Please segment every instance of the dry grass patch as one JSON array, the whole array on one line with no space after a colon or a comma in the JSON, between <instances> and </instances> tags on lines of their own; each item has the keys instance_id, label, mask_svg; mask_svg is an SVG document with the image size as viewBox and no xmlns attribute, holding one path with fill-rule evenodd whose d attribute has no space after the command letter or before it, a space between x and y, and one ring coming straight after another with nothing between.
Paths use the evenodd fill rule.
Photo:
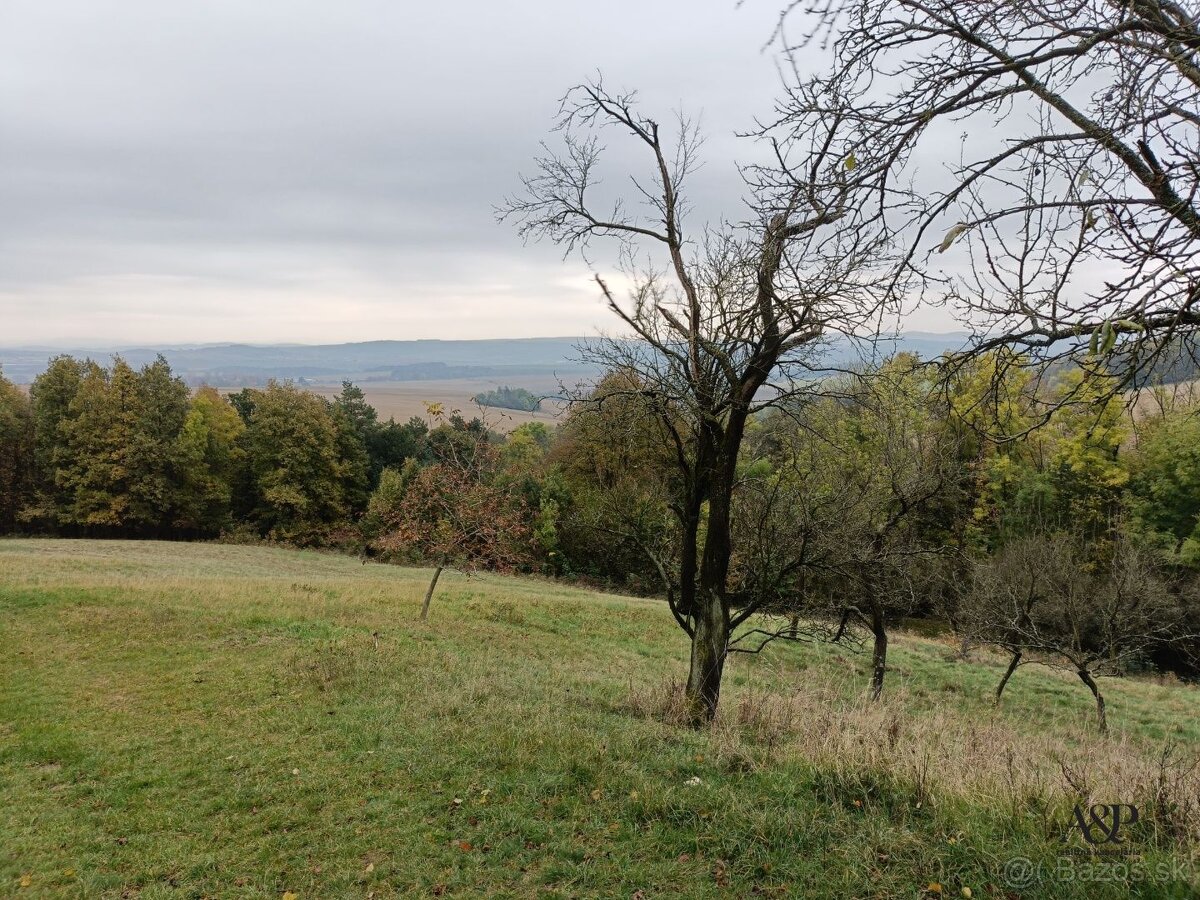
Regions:
<instances>
[{"instance_id":1,"label":"dry grass patch","mask_svg":"<svg viewBox=\"0 0 1200 900\"><path fill-rule=\"evenodd\" d=\"M850 799L866 776L884 776L911 793L914 806L972 804L1009 811L1015 819L1038 817L1049 835L1061 827L1064 813L1076 806L1120 801L1137 804L1149 812L1156 843L1187 848L1200 845L1200 754L1195 747L1172 741L1157 743L1130 735L1069 737L1057 730L1016 730L1006 710L965 718L957 707L919 708L906 688L892 689L879 703L869 700L859 679L851 680L836 671L807 672L795 691L787 693L750 687L726 698L710 735L715 754L735 767L761 768L790 763L810 767L847 786ZM626 708L636 716L657 720L672 729L686 728L684 683L670 676L654 686L631 688Z\"/></svg>"}]
</instances>

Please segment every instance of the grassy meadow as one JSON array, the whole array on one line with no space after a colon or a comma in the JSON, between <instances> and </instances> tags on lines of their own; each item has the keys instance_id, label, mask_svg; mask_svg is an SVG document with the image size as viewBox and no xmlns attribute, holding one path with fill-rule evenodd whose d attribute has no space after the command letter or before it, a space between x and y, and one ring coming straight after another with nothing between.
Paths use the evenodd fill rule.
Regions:
<instances>
[{"instance_id":1,"label":"grassy meadow","mask_svg":"<svg viewBox=\"0 0 1200 900\"><path fill-rule=\"evenodd\" d=\"M1028 665L1016 674L999 709L990 700L1004 661L981 652L961 662L947 641L897 635L884 702L865 701L867 657L833 646L786 645L731 658L720 719L712 731L696 732L670 724L687 645L662 604L527 579L445 574L427 625L415 621L429 573L314 552L208 544L3 539L0 547L0 895L23 897L265 897L288 898L431 896L564 897L1190 897L1195 895L1200 819L1200 690L1161 679L1105 680L1112 734L1095 735L1091 697L1078 681ZM1126 834L1127 857L1089 855L1079 838L1063 841L1069 811L1080 802L1139 804L1142 820ZM1028 880L1008 862L1025 857L1043 873Z\"/></svg>"}]
</instances>

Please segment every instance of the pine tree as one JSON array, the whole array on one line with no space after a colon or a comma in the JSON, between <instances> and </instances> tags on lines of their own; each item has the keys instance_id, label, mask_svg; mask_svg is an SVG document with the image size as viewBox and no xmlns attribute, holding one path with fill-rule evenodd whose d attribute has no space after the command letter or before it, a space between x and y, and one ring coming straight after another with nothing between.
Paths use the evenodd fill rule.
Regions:
<instances>
[{"instance_id":1,"label":"pine tree","mask_svg":"<svg viewBox=\"0 0 1200 900\"><path fill-rule=\"evenodd\" d=\"M370 461L363 435L360 431L352 412L348 412L345 406L335 402L329 408L336 432L338 455L342 472L341 478L343 495L347 505L352 513L360 513L366 508L370 493ZM367 406L373 417L374 410Z\"/></svg>"}]
</instances>

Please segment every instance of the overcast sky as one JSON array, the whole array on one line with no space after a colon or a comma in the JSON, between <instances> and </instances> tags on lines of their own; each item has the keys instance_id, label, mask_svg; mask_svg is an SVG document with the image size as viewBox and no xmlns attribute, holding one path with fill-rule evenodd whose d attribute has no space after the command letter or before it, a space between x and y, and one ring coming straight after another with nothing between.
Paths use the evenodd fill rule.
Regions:
<instances>
[{"instance_id":1,"label":"overcast sky","mask_svg":"<svg viewBox=\"0 0 1200 900\"><path fill-rule=\"evenodd\" d=\"M778 82L772 55L762 52L780 5L764 0L627 0L599 3L553 0L418 2L410 0L1 0L0 5L0 344L114 344L228 341L297 342L588 334L608 323L584 264L549 247L523 246L510 227L495 223L492 210L530 167L564 89L601 69L612 86L638 87L649 110L700 112L708 137L699 189L701 209L737 211L740 185L733 161L746 150L733 135L770 110Z\"/></svg>"}]
</instances>

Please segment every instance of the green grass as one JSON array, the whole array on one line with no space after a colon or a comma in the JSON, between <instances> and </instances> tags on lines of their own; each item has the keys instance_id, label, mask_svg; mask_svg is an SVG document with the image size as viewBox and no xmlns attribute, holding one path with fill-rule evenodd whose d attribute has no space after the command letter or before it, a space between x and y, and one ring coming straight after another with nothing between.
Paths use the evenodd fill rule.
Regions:
<instances>
[{"instance_id":1,"label":"green grass","mask_svg":"<svg viewBox=\"0 0 1200 900\"><path fill-rule=\"evenodd\" d=\"M1089 695L1070 679L1028 666L1017 674L999 710L989 700L1003 661L983 655L965 664L937 640L898 635L884 703L865 702L866 660L835 646L783 646L730 661L721 720L710 733L681 729L661 720L686 663L686 643L661 604L520 579L444 574L428 625L415 621L428 571L371 565L340 556L270 548L128 542L0 540L0 895L84 897L324 897L461 896L650 897L767 896L898 897L946 896L1049 897L1194 896L1197 781L1185 768L1200 747L1200 693L1192 687L1135 679L1105 682L1113 735L1095 736ZM1020 855L1052 868L1070 857L1062 841L1066 813L1080 792L1093 802L1139 802L1146 812L1129 843L1142 865L1174 864L1183 877L1095 882L1051 877L1022 891L1004 884L1002 864ZM1157 792L1177 806L1155 818L1146 804Z\"/></svg>"}]
</instances>

